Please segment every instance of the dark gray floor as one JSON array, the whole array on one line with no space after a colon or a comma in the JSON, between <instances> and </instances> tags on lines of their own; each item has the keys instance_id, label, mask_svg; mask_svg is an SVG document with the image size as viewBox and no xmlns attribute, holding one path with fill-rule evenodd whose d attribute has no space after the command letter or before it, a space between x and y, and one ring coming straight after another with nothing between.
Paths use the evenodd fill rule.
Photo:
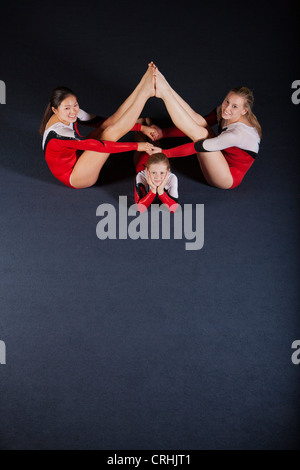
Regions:
<instances>
[{"instance_id":1,"label":"dark gray floor","mask_svg":"<svg viewBox=\"0 0 300 470\"><path fill-rule=\"evenodd\" d=\"M1 52L0 78L7 85L7 104L0 106L1 185L0 338L7 346L7 365L0 365L0 449L299 449L299 367L291 362L291 343L300 338L299 303L299 146L298 142L299 108L291 102L291 83L299 77L295 55L296 17L289 1L284 9L275 1L270 12L262 12L258 2L249 11L242 5L239 10L185 3L180 9L169 1L163 7L114 2L94 10L95 2L64 2L65 10L58 13L56 2L43 7L35 1L16 8L8 7L0 21L1 34L7 45ZM205 204L205 245L200 251L185 251L185 240L99 240L96 235L96 208L103 203L112 203L117 210L119 195L128 196L128 205L133 203L134 171L131 154L111 157L96 187L75 192L53 179L44 161L37 129L51 89L63 83L78 91L82 109L104 115L111 114L135 86L151 58L156 61L171 83L199 112L205 113L220 102L229 88L243 82L255 90L255 109L264 131L260 155L239 189L225 192L205 185L194 158L172 160L179 182L181 204ZM162 103L154 98L146 104L145 115L168 119ZM38 7L40 20L33 19Z\"/></svg>"}]
</instances>

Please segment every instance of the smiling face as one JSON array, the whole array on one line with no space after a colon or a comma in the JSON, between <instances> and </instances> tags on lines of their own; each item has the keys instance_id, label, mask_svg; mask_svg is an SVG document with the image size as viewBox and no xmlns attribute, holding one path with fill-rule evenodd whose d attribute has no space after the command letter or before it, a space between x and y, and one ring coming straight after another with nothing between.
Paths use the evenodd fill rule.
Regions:
<instances>
[{"instance_id":1,"label":"smiling face","mask_svg":"<svg viewBox=\"0 0 300 470\"><path fill-rule=\"evenodd\" d=\"M228 124L240 121L242 117L246 114L248 110L245 106L246 100L242 97L232 92L230 92L225 98L222 104L222 118L229 122Z\"/></svg>"},{"instance_id":2,"label":"smiling face","mask_svg":"<svg viewBox=\"0 0 300 470\"><path fill-rule=\"evenodd\" d=\"M57 109L53 107L52 109L60 121L67 125L76 122L78 113L79 111L79 105L75 96L71 95L68 96L68 97L64 99L58 107Z\"/></svg>"},{"instance_id":3,"label":"smiling face","mask_svg":"<svg viewBox=\"0 0 300 470\"><path fill-rule=\"evenodd\" d=\"M167 165L164 163L154 163L152 164L151 164L148 170L150 174L152 182L158 187L159 186L160 186L166 176L166 175L168 171Z\"/></svg>"}]
</instances>

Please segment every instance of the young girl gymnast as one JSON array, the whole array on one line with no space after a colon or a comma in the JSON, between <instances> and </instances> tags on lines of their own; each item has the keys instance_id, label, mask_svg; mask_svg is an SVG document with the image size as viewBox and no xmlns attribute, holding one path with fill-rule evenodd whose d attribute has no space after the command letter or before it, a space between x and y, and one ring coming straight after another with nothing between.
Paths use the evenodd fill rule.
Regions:
<instances>
[{"instance_id":1,"label":"young girl gymnast","mask_svg":"<svg viewBox=\"0 0 300 470\"><path fill-rule=\"evenodd\" d=\"M148 207L153 203L158 204L164 204L169 208L170 212L175 212L178 206L178 181L176 175L170 172L170 163L166 155L160 152L150 156L144 152L135 152L134 158L136 165L135 202L140 212L145 212ZM137 140L142 141L146 138L139 133L137 133ZM161 144L155 140L155 146L157 147ZM152 151L157 152L157 148Z\"/></svg>"},{"instance_id":2,"label":"young girl gymnast","mask_svg":"<svg viewBox=\"0 0 300 470\"><path fill-rule=\"evenodd\" d=\"M158 138L181 136L187 136L194 142L163 151L169 158L186 156L196 153L200 166L205 178L210 185L224 189L236 188L242 181L245 175L254 162L259 150L259 146L262 136L260 124L252 111L254 100L253 93L246 87L239 87L231 89L226 96L222 104L212 111L209 115L204 118L193 110L171 87L157 68L153 66L153 72L155 76L155 82L156 96L163 100L172 120L176 127L162 131L158 127L154 126L158 133ZM219 123L218 135L217 137L211 126Z\"/></svg>"},{"instance_id":3,"label":"young girl gymnast","mask_svg":"<svg viewBox=\"0 0 300 470\"><path fill-rule=\"evenodd\" d=\"M147 71L134 91L113 115L107 119L89 114L80 109L76 95L69 89L65 87L58 87L53 91L42 121L40 132L43 136L43 148L48 166L55 177L67 186L74 188L86 188L95 184L98 179L100 172L110 153L117 153L135 150L151 153L156 149L150 142L115 142L131 130L140 130L153 140L157 132L152 128L136 123L147 100L155 94L153 68L150 63ZM79 123L97 128L85 138L79 134L77 124Z\"/></svg>"}]
</instances>

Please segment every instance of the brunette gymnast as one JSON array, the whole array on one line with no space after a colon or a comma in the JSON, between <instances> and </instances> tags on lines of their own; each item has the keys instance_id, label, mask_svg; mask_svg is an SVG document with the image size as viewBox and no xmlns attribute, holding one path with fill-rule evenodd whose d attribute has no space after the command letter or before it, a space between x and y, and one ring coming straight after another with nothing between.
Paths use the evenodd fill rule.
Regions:
<instances>
[{"instance_id":1,"label":"brunette gymnast","mask_svg":"<svg viewBox=\"0 0 300 470\"><path fill-rule=\"evenodd\" d=\"M163 100L172 120L176 127L163 131L154 126L158 133L158 138L178 136L187 136L194 142L163 151L169 158L185 156L196 153L203 174L209 184L224 189L235 188L241 183L245 175L254 162L258 152L262 134L260 125L252 110L254 99L252 92L247 87L238 87L230 90L221 105L204 118L193 110L171 87L157 68L153 67L155 79L156 96ZM219 136L215 134L211 127L219 123Z\"/></svg>"},{"instance_id":2,"label":"brunette gymnast","mask_svg":"<svg viewBox=\"0 0 300 470\"><path fill-rule=\"evenodd\" d=\"M147 71L134 91L114 114L107 119L88 114L80 109L76 95L69 89L65 87L56 88L53 92L44 115L40 130L43 137L43 147L47 163L53 175L67 186L75 188L86 188L95 184L102 168L110 153L118 153L133 150L145 151L150 154L156 149L150 142L115 142L131 130L140 130L153 140L157 132L152 128L136 123L146 101L155 94L154 85L153 67L150 63ZM80 136L77 126L77 122L97 128L86 137Z\"/></svg>"},{"instance_id":3,"label":"brunette gymnast","mask_svg":"<svg viewBox=\"0 0 300 470\"><path fill-rule=\"evenodd\" d=\"M170 163L167 157L162 153L156 153L151 156L144 152L135 152L136 168L135 201L140 212L144 212L152 203L159 204L163 203L169 208L170 212L175 212L178 206L178 181L176 175L170 172ZM145 137L139 133L137 133L137 139L141 141L145 140ZM154 143L157 147L161 144L157 141L156 141Z\"/></svg>"}]
</instances>

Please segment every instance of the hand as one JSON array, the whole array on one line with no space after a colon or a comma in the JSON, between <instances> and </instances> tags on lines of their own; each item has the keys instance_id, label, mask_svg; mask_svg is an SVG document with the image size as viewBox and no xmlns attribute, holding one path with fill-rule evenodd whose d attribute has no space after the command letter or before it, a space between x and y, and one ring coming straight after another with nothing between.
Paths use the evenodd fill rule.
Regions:
<instances>
[{"instance_id":1,"label":"hand","mask_svg":"<svg viewBox=\"0 0 300 470\"><path fill-rule=\"evenodd\" d=\"M167 184L168 179L169 175L169 173L171 172L167 171L166 175L163 181L162 182L157 188L158 195L162 195L164 192L165 187Z\"/></svg>"},{"instance_id":2,"label":"hand","mask_svg":"<svg viewBox=\"0 0 300 470\"><path fill-rule=\"evenodd\" d=\"M162 149L154 146L154 145L148 142L138 142L138 151L145 152L149 155L151 155L155 153L161 153L162 151Z\"/></svg>"},{"instance_id":3,"label":"hand","mask_svg":"<svg viewBox=\"0 0 300 470\"><path fill-rule=\"evenodd\" d=\"M155 140L159 140L163 138L163 133L161 128L154 124L152 124L151 127L155 130L156 134L155 133L156 137Z\"/></svg>"},{"instance_id":4,"label":"hand","mask_svg":"<svg viewBox=\"0 0 300 470\"><path fill-rule=\"evenodd\" d=\"M156 185L152 182L151 175L148 169L147 168L146 173L147 182L152 192L156 194L157 190L157 189Z\"/></svg>"},{"instance_id":5,"label":"hand","mask_svg":"<svg viewBox=\"0 0 300 470\"><path fill-rule=\"evenodd\" d=\"M142 125L141 128L141 132L153 141L159 140L158 131L151 126Z\"/></svg>"}]
</instances>

